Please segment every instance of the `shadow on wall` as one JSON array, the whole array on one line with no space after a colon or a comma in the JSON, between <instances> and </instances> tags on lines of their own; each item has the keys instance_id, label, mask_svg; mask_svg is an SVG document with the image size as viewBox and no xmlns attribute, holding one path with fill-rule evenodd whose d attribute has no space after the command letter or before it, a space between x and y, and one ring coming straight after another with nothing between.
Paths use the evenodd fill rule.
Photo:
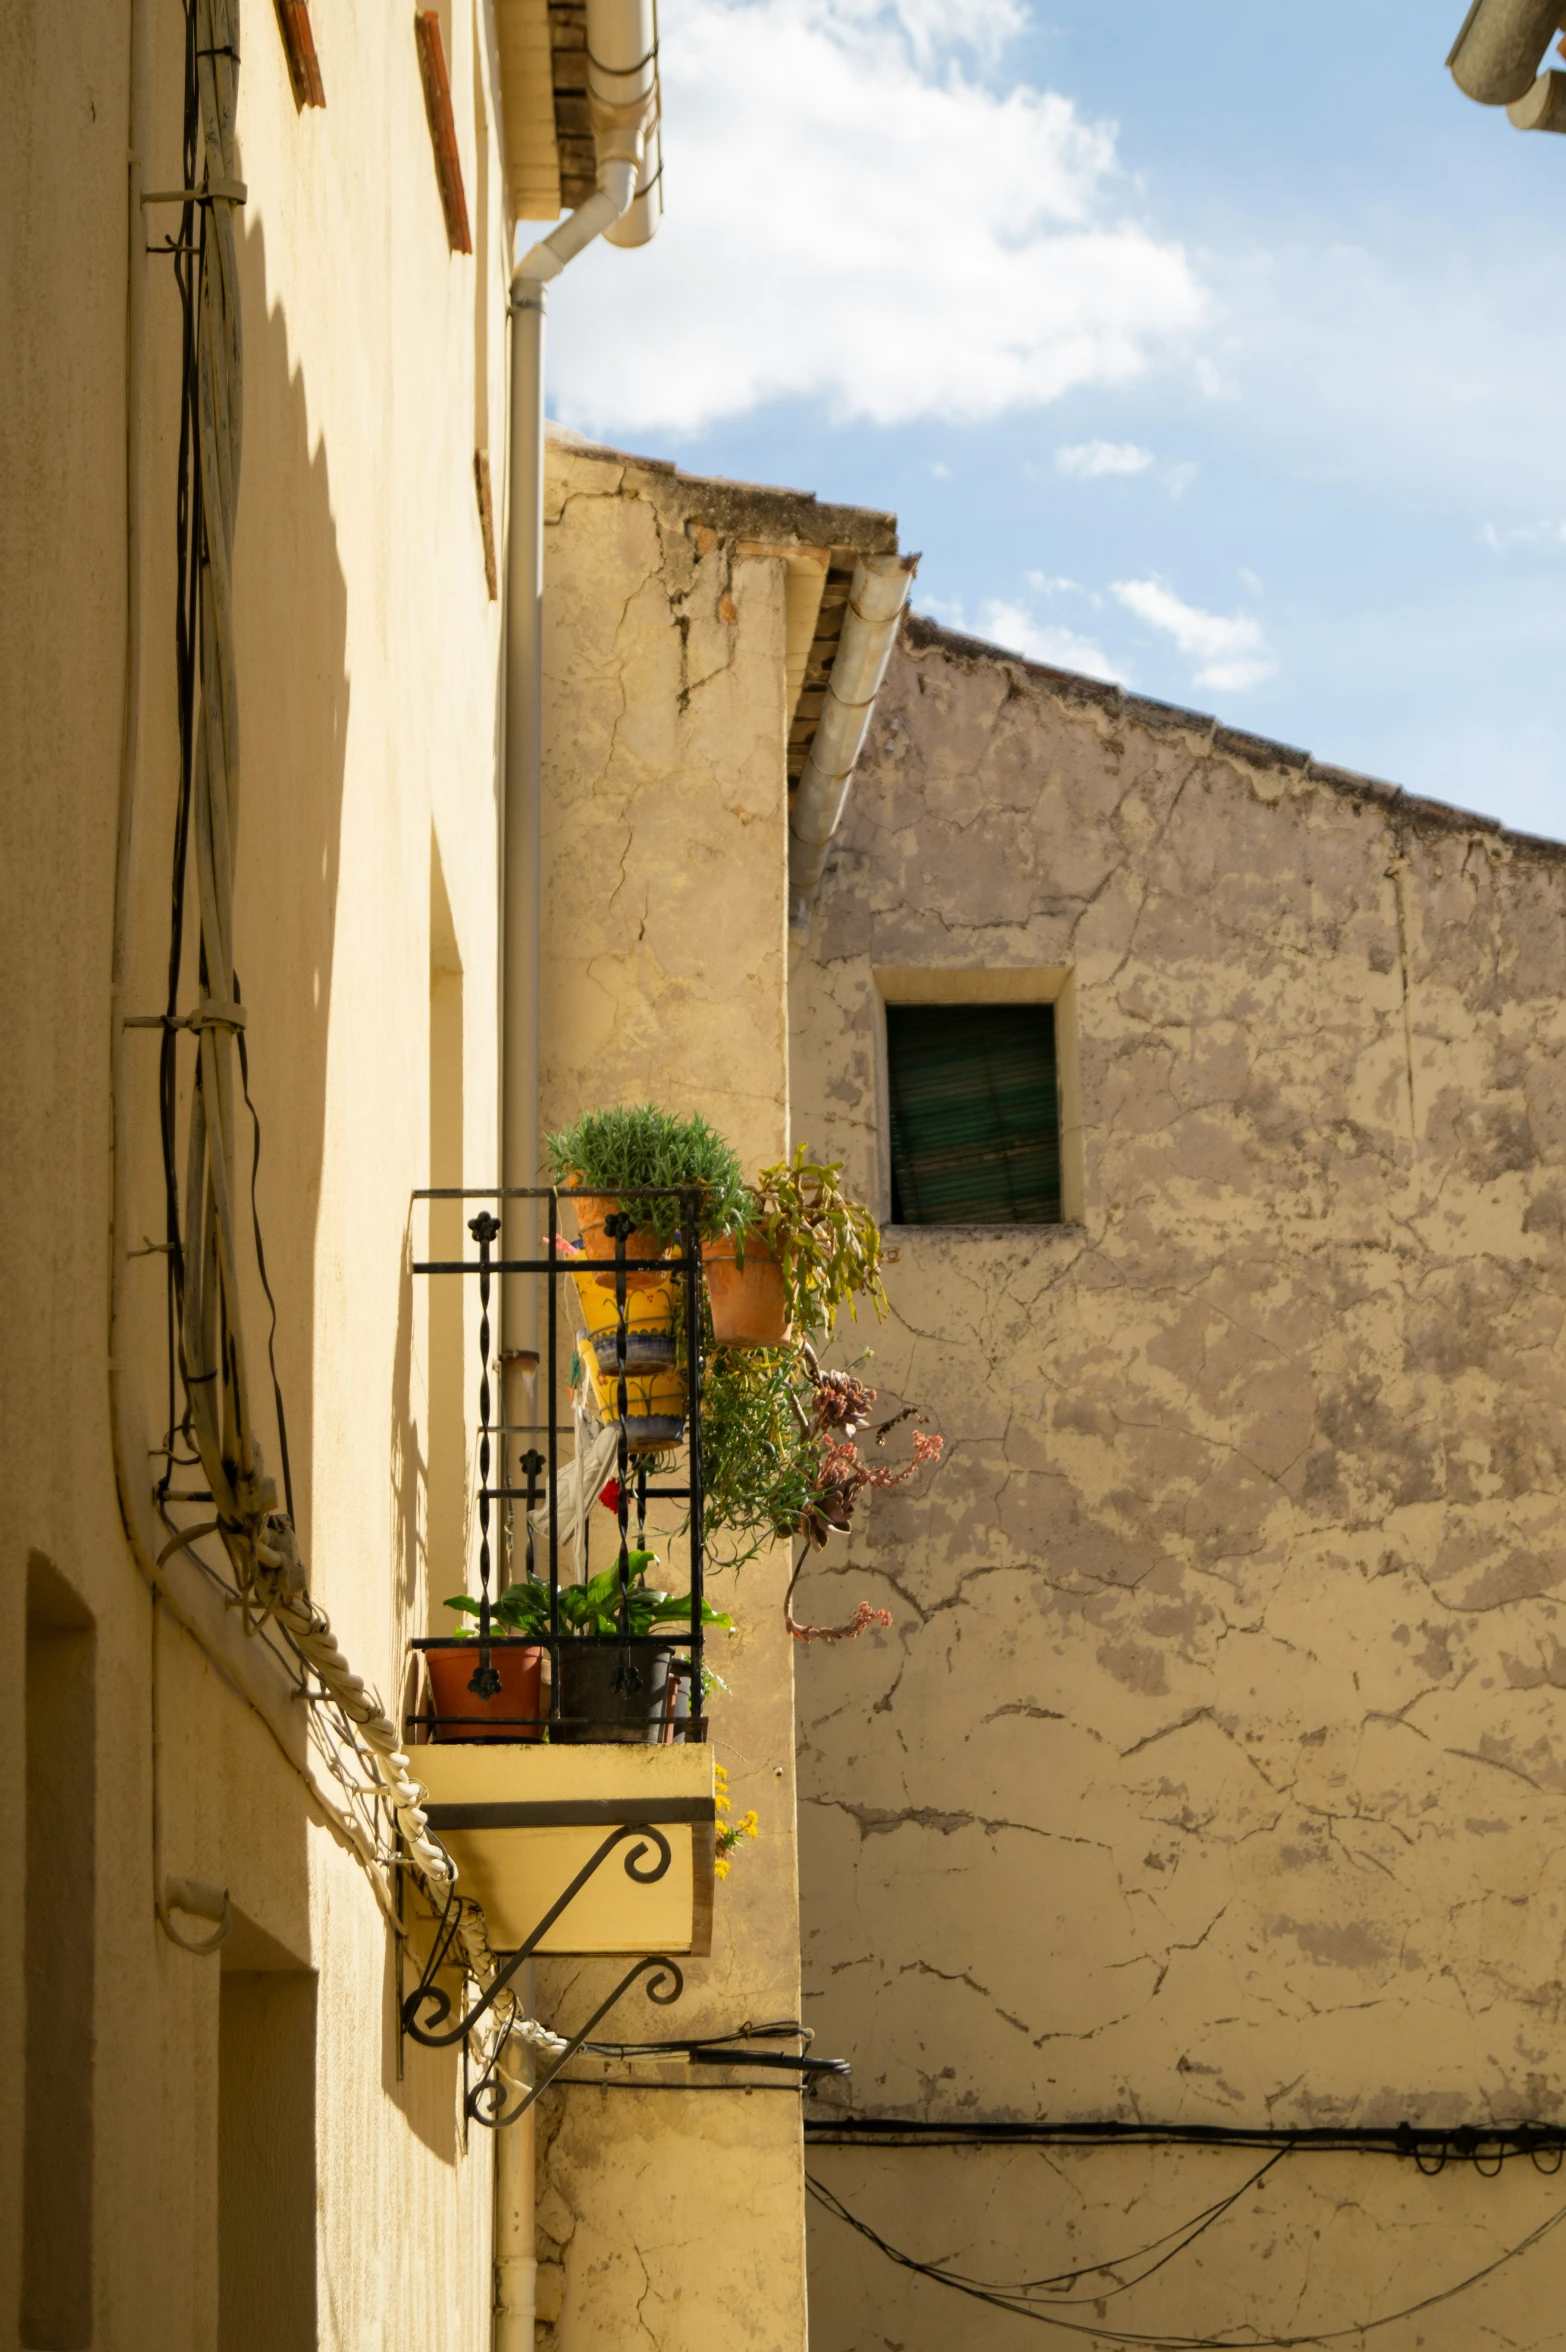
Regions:
<instances>
[{"instance_id":1,"label":"shadow on wall","mask_svg":"<svg viewBox=\"0 0 1566 2352\"><path fill-rule=\"evenodd\" d=\"M239 255L245 337L244 450L236 545L235 597L241 705L242 780L236 904L236 956L248 1002L259 1008L249 1032L252 1090L262 1129L258 1198L269 1273L278 1304L277 1365L285 1407L301 1552L311 1560L317 1227L324 1145L328 1043L350 690L346 670L347 584L339 555L324 442L311 447L303 374L291 361L282 309L268 306L264 229L246 229ZM265 1301L256 1300L252 1325L258 1342L266 1330Z\"/></svg>"},{"instance_id":2,"label":"shadow on wall","mask_svg":"<svg viewBox=\"0 0 1566 2352\"><path fill-rule=\"evenodd\" d=\"M245 434L236 554L236 605L243 761L236 911L238 965L253 1018L249 1033L252 1091L263 1129L258 1198L269 1275L278 1304L277 1365L285 1406L301 1551L312 1561L318 1229L325 1144L331 995L338 926L342 812L351 695L346 663L348 583L340 559L325 441L312 442L303 373L291 356L282 306L269 303L265 233L258 224L246 230L239 257L245 340ZM417 2136L448 2164L458 2161L455 2054L410 2050L405 2073L398 2079L394 1957L388 1944L383 2084ZM400 1345L395 1408L405 1439L413 1443L408 1373ZM264 1299L251 1301L256 1350L267 1328ZM416 1519L416 1496L402 1493L403 1513ZM412 1275L404 1262L402 1289L410 1304Z\"/></svg>"}]
</instances>

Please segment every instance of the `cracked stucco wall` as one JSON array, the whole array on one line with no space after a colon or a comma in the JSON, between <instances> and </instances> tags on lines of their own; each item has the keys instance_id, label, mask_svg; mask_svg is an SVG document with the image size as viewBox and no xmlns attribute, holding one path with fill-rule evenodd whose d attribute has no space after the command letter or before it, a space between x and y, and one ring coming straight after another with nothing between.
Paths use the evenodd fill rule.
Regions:
<instances>
[{"instance_id":1,"label":"cracked stucco wall","mask_svg":"<svg viewBox=\"0 0 1566 2352\"><path fill-rule=\"evenodd\" d=\"M868 1338L884 1398L918 1402L948 1439L938 1474L884 1498L805 1604L824 1618L867 1598L892 1610L893 1630L801 1662L800 1755L807 2014L825 2046L854 2060L853 2106L897 2115L1447 2123L1562 2116L1566 1624L1562 1320L1566 1286L1566 856L1110 691L1083 690L918 625L898 651L792 991L794 1129L885 1207L877 973L1070 970L1080 1062L1084 1221L1048 1232L894 1232L893 1317ZM1318 2325L1348 2297L1351 2318L1445 2283L1478 2241L1519 2239L1539 2216L1536 2177L1432 2186L1349 2157L1273 2174L1264 2199L1212 2233L1206 2298L1191 2268L1147 2288L1116 2325ZM821 2154L812 2164L902 2245L1004 2276L1011 2254L1040 2270L1076 2214L1089 2234L1245 2177L1230 2157ZM835 2223L812 2221L812 2323L817 2351L1010 2342L1022 2326L901 2275ZM1382 2342L1471 2344L1481 2311L1463 2302ZM1323 2220L1352 2205L1359 2218L1320 2237L1326 2302L1288 2286ZM1557 2340L1511 2287L1504 2342Z\"/></svg>"},{"instance_id":2,"label":"cracked stucco wall","mask_svg":"<svg viewBox=\"0 0 1566 2352\"><path fill-rule=\"evenodd\" d=\"M788 1132L785 869L784 595L781 563L734 552L735 536L756 535L757 515L729 486L693 485L661 467L550 443L546 542L543 1108L550 1127L595 1104L651 1098L677 1111L701 1110L753 1167L783 1154ZM571 2089L546 2095L538 2132L539 2351L804 2352L803 2157L796 2095L689 2090L667 2069L649 2090ZM711 1586L717 1607L734 1609L739 1629L711 1658L729 1687L712 1704L715 1753L729 1775L735 1817L754 1806L763 1830L718 1889L713 1956L688 1963L680 2005L654 2009L636 1992L601 2030L624 2039L712 2032L799 2013L792 1660L780 1610L787 1565L773 1557ZM540 2012L569 2028L602 1998L626 1964L561 1961L540 1969Z\"/></svg>"}]
</instances>

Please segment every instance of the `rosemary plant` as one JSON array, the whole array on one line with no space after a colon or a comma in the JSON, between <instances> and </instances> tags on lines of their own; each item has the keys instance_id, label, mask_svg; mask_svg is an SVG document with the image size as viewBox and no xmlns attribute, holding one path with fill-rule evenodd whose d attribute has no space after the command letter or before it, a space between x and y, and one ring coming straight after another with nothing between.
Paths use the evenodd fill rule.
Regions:
<instances>
[{"instance_id":1,"label":"rosemary plant","mask_svg":"<svg viewBox=\"0 0 1566 2352\"><path fill-rule=\"evenodd\" d=\"M693 1188L701 1193L700 1231L707 1239L742 1230L750 1203L740 1162L730 1145L697 1113L683 1119L650 1103L595 1109L546 1139L546 1163L554 1181L578 1183L623 1197L639 1222L652 1228L662 1249L677 1238L681 1210L675 1199L638 1200L636 1195L659 1188Z\"/></svg>"}]
</instances>

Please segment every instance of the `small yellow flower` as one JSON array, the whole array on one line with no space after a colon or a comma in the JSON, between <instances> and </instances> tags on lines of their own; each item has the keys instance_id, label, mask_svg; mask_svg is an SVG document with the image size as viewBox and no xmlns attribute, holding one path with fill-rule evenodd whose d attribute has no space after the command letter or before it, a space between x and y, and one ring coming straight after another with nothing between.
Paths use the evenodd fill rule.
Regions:
<instances>
[{"instance_id":1,"label":"small yellow flower","mask_svg":"<svg viewBox=\"0 0 1566 2352\"><path fill-rule=\"evenodd\" d=\"M731 1865L727 1855L720 1855L716 1858L714 1866L715 1877L720 1880L725 1879L729 1873Z\"/></svg>"},{"instance_id":2,"label":"small yellow flower","mask_svg":"<svg viewBox=\"0 0 1566 2352\"><path fill-rule=\"evenodd\" d=\"M754 1839L759 1836L759 1818L757 1812L753 1809L748 1811L742 1816L738 1825L740 1832Z\"/></svg>"}]
</instances>

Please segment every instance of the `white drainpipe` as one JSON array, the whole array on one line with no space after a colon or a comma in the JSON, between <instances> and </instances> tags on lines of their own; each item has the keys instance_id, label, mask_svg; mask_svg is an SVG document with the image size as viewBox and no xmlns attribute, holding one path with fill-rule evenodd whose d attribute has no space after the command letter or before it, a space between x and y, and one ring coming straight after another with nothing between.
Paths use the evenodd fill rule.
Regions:
<instances>
[{"instance_id":1,"label":"white drainpipe","mask_svg":"<svg viewBox=\"0 0 1566 2352\"><path fill-rule=\"evenodd\" d=\"M596 192L516 264L511 283L512 375L502 887L502 1183L536 1185L540 1171L539 1040L541 905L541 626L542 618L545 287L599 235L620 246L644 244L655 231L662 202L654 0L587 0L589 92L598 156ZM502 1282L502 1334L514 1374L520 1353L537 1348L534 1285L515 1276ZM511 1258L536 1255L541 1235L536 1203L504 1203L502 1253ZM507 1420L523 1420L521 1382L509 1376Z\"/></svg>"},{"instance_id":2,"label":"white drainpipe","mask_svg":"<svg viewBox=\"0 0 1566 2352\"><path fill-rule=\"evenodd\" d=\"M853 775L910 591L917 555L862 556L856 563L847 611L831 672L827 697L791 812L789 893L792 925L802 929L822 874L828 846L841 820Z\"/></svg>"},{"instance_id":3,"label":"white drainpipe","mask_svg":"<svg viewBox=\"0 0 1566 2352\"><path fill-rule=\"evenodd\" d=\"M536 1185L541 1163L540 1052L544 366L545 287L576 255L601 235L620 247L645 244L655 232L662 202L655 0L586 0L589 92L598 163L596 192L516 264L511 281L512 373L504 785L501 843L501 1088L502 1184ZM496 2133L494 2235L494 2352L535 2352L534 2132L532 2111ZM524 1276L502 1279L503 1397L507 1422L534 1420L523 1372L538 1343L535 1285ZM541 1234L537 1203L505 1201L501 1248L509 1258L538 1256ZM558 1400L539 1395L548 1415Z\"/></svg>"},{"instance_id":4,"label":"white drainpipe","mask_svg":"<svg viewBox=\"0 0 1566 2352\"><path fill-rule=\"evenodd\" d=\"M536 2352L535 2159L535 2110L530 2106L515 2122L496 2131L494 2224L494 2352ZM519 1988L524 2007L531 2013L534 2003L534 1964L524 1963ZM530 2065L515 2070L531 2079Z\"/></svg>"}]
</instances>

